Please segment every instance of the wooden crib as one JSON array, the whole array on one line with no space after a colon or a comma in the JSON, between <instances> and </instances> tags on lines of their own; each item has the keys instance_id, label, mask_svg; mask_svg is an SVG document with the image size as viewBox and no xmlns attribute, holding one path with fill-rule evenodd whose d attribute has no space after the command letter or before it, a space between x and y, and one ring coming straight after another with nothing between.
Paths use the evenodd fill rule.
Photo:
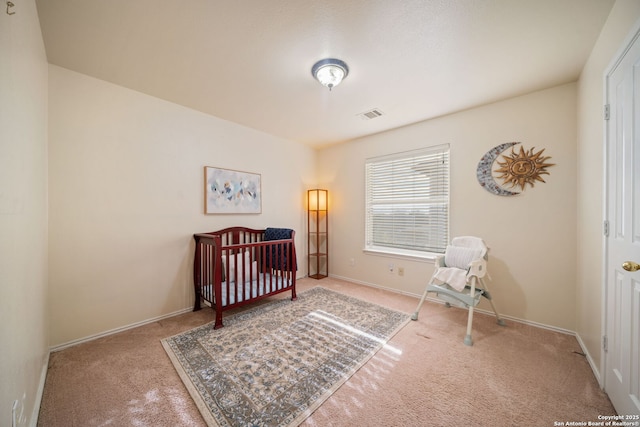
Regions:
<instances>
[{"instance_id":1,"label":"wooden crib","mask_svg":"<svg viewBox=\"0 0 640 427\"><path fill-rule=\"evenodd\" d=\"M195 234L194 282L195 294L194 311L200 310L202 301L206 301L216 312L214 329L223 328L222 311L246 305L266 297L291 290L291 299L296 300L296 254L294 241L295 231L290 229L272 228L260 230L243 227L231 227L214 232Z\"/></svg>"}]
</instances>

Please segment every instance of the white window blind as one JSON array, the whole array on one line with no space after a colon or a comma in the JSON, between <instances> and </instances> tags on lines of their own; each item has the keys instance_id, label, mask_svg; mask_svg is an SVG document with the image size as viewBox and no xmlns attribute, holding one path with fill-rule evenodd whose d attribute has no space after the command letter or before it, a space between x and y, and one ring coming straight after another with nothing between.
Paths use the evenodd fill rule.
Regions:
<instances>
[{"instance_id":1,"label":"white window blind","mask_svg":"<svg viewBox=\"0 0 640 427\"><path fill-rule=\"evenodd\" d=\"M449 145L445 144L424 149L368 159L366 163L366 249L402 254L444 253L449 240Z\"/></svg>"}]
</instances>

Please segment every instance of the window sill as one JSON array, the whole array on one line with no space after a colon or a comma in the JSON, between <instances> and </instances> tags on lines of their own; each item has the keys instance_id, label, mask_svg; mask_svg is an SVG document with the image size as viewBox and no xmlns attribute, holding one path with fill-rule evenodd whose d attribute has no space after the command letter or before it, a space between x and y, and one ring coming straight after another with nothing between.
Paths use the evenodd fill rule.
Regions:
<instances>
[{"instance_id":1,"label":"window sill","mask_svg":"<svg viewBox=\"0 0 640 427\"><path fill-rule=\"evenodd\" d=\"M394 250L386 248L364 248L363 251L366 254L396 258L402 259L406 259L416 261L422 261L433 262L439 257L444 256L444 254L425 252L421 252L405 250L395 249Z\"/></svg>"}]
</instances>

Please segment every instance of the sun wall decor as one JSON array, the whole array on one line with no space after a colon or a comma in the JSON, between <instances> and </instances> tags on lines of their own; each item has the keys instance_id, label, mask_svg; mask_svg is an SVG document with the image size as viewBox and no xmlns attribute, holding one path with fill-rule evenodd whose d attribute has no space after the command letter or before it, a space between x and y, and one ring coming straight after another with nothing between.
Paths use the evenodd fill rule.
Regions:
<instances>
[{"instance_id":1,"label":"sun wall decor","mask_svg":"<svg viewBox=\"0 0 640 427\"><path fill-rule=\"evenodd\" d=\"M477 179L481 186L491 193L503 196L513 196L521 193L509 190L518 186L524 191L527 184L533 187L536 181L545 182L541 175L550 175L546 168L555 165L546 161L552 157L543 155L544 149L535 152L535 146L527 151L521 146L517 153L513 146L521 142L509 142L497 146L488 151L481 159L477 168ZM498 184L494 176L493 166L496 161L499 167L494 171L498 179L502 180L502 185ZM510 147L512 153L508 155L502 154ZM503 161L497 160L501 154ZM502 188L504 186L510 189Z\"/></svg>"}]
</instances>

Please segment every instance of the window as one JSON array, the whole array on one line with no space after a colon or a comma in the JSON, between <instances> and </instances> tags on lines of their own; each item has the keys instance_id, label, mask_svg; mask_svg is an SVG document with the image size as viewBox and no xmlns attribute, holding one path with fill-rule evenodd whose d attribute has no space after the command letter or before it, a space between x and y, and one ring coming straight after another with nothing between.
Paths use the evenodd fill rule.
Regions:
<instances>
[{"instance_id":1,"label":"window","mask_svg":"<svg viewBox=\"0 0 640 427\"><path fill-rule=\"evenodd\" d=\"M366 163L366 234L365 250L402 255L410 255L422 257L431 253L444 253L449 239L449 145L445 144L428 148L368 159Z\"/></svg>"}]
</instances>

